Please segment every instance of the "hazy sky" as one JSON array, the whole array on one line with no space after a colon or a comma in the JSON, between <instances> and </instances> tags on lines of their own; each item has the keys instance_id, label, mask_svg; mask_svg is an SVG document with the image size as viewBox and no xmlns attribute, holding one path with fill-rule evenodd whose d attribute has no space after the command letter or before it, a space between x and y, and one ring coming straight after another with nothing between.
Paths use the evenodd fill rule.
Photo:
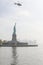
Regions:
<instances>
[{"instance_id":1,"label":"hazy sky","mask_svg":"<svg viewBox=\"0 0 43 65\"><path fill-rule=\"evenodd\" d=\"M15 23L16 21L16 29L17 33L16 31L18 40L26 40L24 41L31 40L40 40L40 38L43 39L43 0L4 0L0 0L0 39L1 39L5 40L3 39L7 40L11 40L12 39L13 29ZM14 5L14 2L17 2L18 1L23 4L22 5L21 7L20 7L16 5Z\"/></svg>"}]
</instances>

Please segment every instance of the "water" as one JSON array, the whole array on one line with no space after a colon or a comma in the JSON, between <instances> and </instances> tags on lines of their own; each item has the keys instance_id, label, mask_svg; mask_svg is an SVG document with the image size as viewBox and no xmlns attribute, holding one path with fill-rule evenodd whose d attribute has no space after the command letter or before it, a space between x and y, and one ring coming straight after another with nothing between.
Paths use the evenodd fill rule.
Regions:
<instances>
[{"instance_id":1,"label":"water","mask_svg":"<svg viewBox=\"0 0 43 65\"><path fill-rule=\"evenodd\" d=\"M37 47L33 48L35 47L0 47L0 65L43 65L43 47L39 47L41 46Z\"/></svg>"}]
</instances>

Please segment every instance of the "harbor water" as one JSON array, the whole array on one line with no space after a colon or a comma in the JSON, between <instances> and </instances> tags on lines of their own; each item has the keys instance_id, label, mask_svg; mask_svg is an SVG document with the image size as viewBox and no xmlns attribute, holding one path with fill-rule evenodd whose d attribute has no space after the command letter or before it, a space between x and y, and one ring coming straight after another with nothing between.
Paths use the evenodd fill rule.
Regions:
<instances>
[{"instance_id":1,"label":"harbor water","mask_svg":"<svg viewBox=\"0 0 43 65\"><path fill-rule=\"evenodd\" d=\"M43 65L43 47L39 46L37 47L0 47L0 65Z\"/></svg>"}]
</instances>

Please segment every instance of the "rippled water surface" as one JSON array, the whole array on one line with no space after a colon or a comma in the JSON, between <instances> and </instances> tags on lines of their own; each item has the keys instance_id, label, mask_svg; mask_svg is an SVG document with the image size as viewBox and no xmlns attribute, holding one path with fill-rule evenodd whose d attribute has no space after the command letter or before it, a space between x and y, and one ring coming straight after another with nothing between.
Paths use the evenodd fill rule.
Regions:
<instances>
[{"instance_id":1,"label":"rippled water surface","mask_svg":"<svg viewBox=\"0 0 43 65\"><path fill-rule=\"evenodd\" d=\"M41 47L34 47L36 48L32 47L0 47L0 65L43 65L43 48Z\"/></svg>"}]
</instances>

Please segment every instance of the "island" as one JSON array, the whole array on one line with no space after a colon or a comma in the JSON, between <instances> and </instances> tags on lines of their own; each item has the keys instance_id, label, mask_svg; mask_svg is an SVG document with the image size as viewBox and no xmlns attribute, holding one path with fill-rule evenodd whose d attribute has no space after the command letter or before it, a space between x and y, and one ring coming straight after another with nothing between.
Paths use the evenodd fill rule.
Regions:
<instances>
[{"instance_id":1,"label":"island","mask_svg":"<svg viewBox=\"0 0 43 65\"><path fill-rule=\"evenodd\" d=\"M35 44L29 44L26 42L21 42L17 40L16 35L16 23L15 23L12 36L12 40L10 41L4 42L0 44L0 47L37 47L39 45Z\"/></svg>"}]
</instances>

